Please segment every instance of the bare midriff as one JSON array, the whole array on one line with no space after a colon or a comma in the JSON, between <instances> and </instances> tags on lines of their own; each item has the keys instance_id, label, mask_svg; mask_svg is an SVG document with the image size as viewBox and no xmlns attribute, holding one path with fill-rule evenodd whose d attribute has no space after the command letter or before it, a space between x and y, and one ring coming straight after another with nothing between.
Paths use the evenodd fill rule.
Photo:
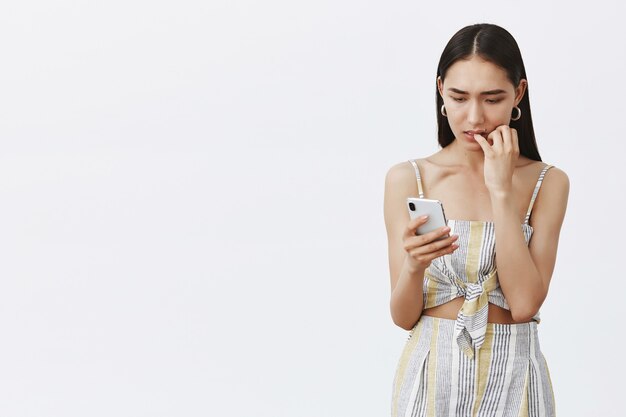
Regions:
<instances>
[{"instance_id":1,"label":"bare midriff","mask_svg":"<svg viewBox=\"0 0 626 417\"><path fill-rule=\"evenodd\" d=\"M428 316L449 319L456 320L458 313L462 306L464 301L464 297L459 297L441 305L423 310L422 314ZM514 321L511 315L510 311L489 302L488 309L488 323L511 324L520 323Z\"/></svg>"}]
</instances>

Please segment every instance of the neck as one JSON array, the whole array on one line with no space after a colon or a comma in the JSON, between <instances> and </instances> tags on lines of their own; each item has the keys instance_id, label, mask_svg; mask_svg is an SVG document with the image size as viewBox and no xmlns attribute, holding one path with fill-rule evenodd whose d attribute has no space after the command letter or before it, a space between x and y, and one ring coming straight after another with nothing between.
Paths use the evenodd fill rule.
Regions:
<instances>
[{"instance_id":1,"label":"neck","mask_svg":"<svg viewBox=\"0 0 626 417\"><path fill-rule=\"evenodd\" d=\"M462 165L472 172L483 174L484 170L484 153L480 145L476 144L476 146L466 146L472 144L462 143L460 139L455 139L451 144L446 147L449 151L450 156L461 165Z\"/></svg>"}]
</instances>

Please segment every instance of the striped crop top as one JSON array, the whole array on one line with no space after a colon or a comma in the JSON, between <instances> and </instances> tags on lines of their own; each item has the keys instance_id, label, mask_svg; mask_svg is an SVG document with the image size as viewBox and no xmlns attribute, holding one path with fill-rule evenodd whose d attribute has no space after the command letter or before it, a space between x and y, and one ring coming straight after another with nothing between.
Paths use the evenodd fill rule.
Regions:
<instances>
[{"instance_id":1,"label":"striped crop top","mask_svg":"<svg viewBox=\"0 0 626 417\"><path fill-rule=\"evenodd\" d=\"M484 341L488 316L488 304L492 303L502 308L510 310L499 284L495 260L495 224L491 221L458 220L448 219L449 233L459 235L456 242L459 246L453 253L440 256L434 259L425 271L423 284L424 308L431 308L445 303L459 297L465 298L456 320L455 337L460 348L469 357L473 357ZM527 246L534 232L528 221L536 198L546 172L553 165L545 165L539 176L524 221L521 226ZM419 198L424 198L423 189L419 169L415 160L409 160L415 169L419 194ZM540 317L539 312L533 318L538 324Z\"/></svg>"}]
</instances>

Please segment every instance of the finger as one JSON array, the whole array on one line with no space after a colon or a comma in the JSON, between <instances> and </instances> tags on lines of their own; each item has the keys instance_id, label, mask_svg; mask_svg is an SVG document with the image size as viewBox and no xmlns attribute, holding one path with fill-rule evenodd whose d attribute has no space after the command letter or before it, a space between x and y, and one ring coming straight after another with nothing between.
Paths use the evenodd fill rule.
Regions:
<instances>
[{"instance_id":1,"label":"finger","mask_svg":"<svg viewBox=\"0 0 626 417\"><path fill-rule=\"evenodd\" d=\"M428 222L429 220L429 216L427 215L422 215L420 216L415 217L417 218L412 219L410 223L409 224L410 229L414 231L420 226Z\"/></svg>"},{"instance_id":2,"label":"finger","mask_svg":"<svg viewBox=\"0 0 626 417\"><path fill-rule=\"evenodd\" d=\"M442 246L450 243L451 241L446 242L446 239L437 240L437 238L448 235L450 228L446 226L422 235L414 236L412 240L410 237L407 243L407 249L412 249L418 247L428 247L428 245L435 245L430 247L430 249L426 248L424 253L430 252ZM446 238L450 240L450 237Z\"/></svg>"},{"instance_id":3,"label":"finger","mask_svg":"<svg viewBox=\"0 0 626 417\"><path fill-rule=\"evenodd\" d=\"M423 216L419 216L413 219L408 223L406 228L405 229L404 236L405 238L413 236L415 236L417 228L428 221L428 217L429 216L425 215Z\"/></svg>"},{"instance_id":4,"label":"finger","mask_svg":"<svg viewBox=\"0 0 626 417\"><path fill-rule=\"evenodd\" d=\"M450 246L451 243L444 244L440 241L437 241L430 243L407 248L409 252L412 256L416 256L429 255Z\"/></svg>"},{"instance_id":5,"label":"finger","mask_svg":"<svg viewBox=\"0 0 626 417\"><path fill-rule=\"evenodd\" d=\"M424 246L428 249L427 253L435 252L446 248L455 243L458 239L459 235L452 235L442 239L433 241L429 244Z\"/></svg>"},{"instance_id":6,"label":"finger","mask_svg":"<svg viewBox=\"0 0 626 417\"><path fill-rule=\"evenodd\" d=\"M519 154L520 150L519 149L519 143L517 131L515 128L512 128L511 131L512 143L514 152L517 154Z\"/></svg>"},{"instance_id":7,"label":"finger","mask_svg":"<svg viewBox=\"0 0 626 417\"><path fill-rule=\"evenodd\" d=\"M503 147L502 140L501 126L497 128L489 134L489 138L491 138L493 142L492 148L496 153L500 153L502 151Z\"/></svg>"},{"instance_id":8,"label":"finger","mask_svg":"<svg viewBox=\"0 0 626 417\"><path fill-rule=\"evenodd\" d=\"M486 139L482 136L478 134L474 134L474 137L477 142L481 147L483 151L486 155L491 153L492 151L491 146Z\"/></svg>"},{"instance_id":9,"label":"finger","mask_svg":"<svg viewBox=\"0 0 626 417\"><path fill-rule=\"evenodd\" d=\"M455 251L460 246L457 244L452 244L438 250L434 252L426 253L419 252L419 248L414 250L410 252L410 255L415 258L419 257L422 262L429 262L436 258L437 258L443 255L449 254Z\"/></svg>"},{"instance_id":10,"label":"finger","mask_svg":"<svg viewBox=\"0 0 626 417\"><path fill-rule=\"evenodd\" d=\"M511 153L513 148L512 140L512 134L511 130L509 126L504 126L504 124L501 130L502 142L502 149L507 153Z\"/></svg>"},{"instance_id":11,"label":"finger","mask_svg":"<svg viewBox=\"0 0 626 417\"><path fill-rule=\"evenodd\" d=\"M449 254L455 251L460 246L457 244L453 244L436 252L433 259L439 257L443 255Z\"/></svg>"}]
</instances>

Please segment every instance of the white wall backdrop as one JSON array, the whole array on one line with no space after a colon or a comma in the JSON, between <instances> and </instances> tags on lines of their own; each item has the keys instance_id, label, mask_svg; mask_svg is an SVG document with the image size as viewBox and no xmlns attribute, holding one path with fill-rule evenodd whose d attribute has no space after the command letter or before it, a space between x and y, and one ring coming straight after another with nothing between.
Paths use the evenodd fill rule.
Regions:
<instances>
[{"instance_id":1,"label":"white wall backdrop","mask_svg":"<svg viewBox=\"0 0 626 417\"><path fill-rule=\"evenodd\" d=\"M483 22L500 24L516 37L525 60L535 128L543 160L562 168L571 178L571 194L550 293L542 309L541 343L551 371L559 416L618 416L625 371L621 314L626 286L621 261L624 256L624 114L626 59L623 3L606 1L572 3L364 1L125 1L62 0L2 2L0 13L0 416L198 416L313 417L388 416L393 373L407 333L393 324L389 311L390 290L382 207L384 176L391 164L436 152L435 73L439 56L449 38L464 25Z\"/></svg>"}]
</instances>

